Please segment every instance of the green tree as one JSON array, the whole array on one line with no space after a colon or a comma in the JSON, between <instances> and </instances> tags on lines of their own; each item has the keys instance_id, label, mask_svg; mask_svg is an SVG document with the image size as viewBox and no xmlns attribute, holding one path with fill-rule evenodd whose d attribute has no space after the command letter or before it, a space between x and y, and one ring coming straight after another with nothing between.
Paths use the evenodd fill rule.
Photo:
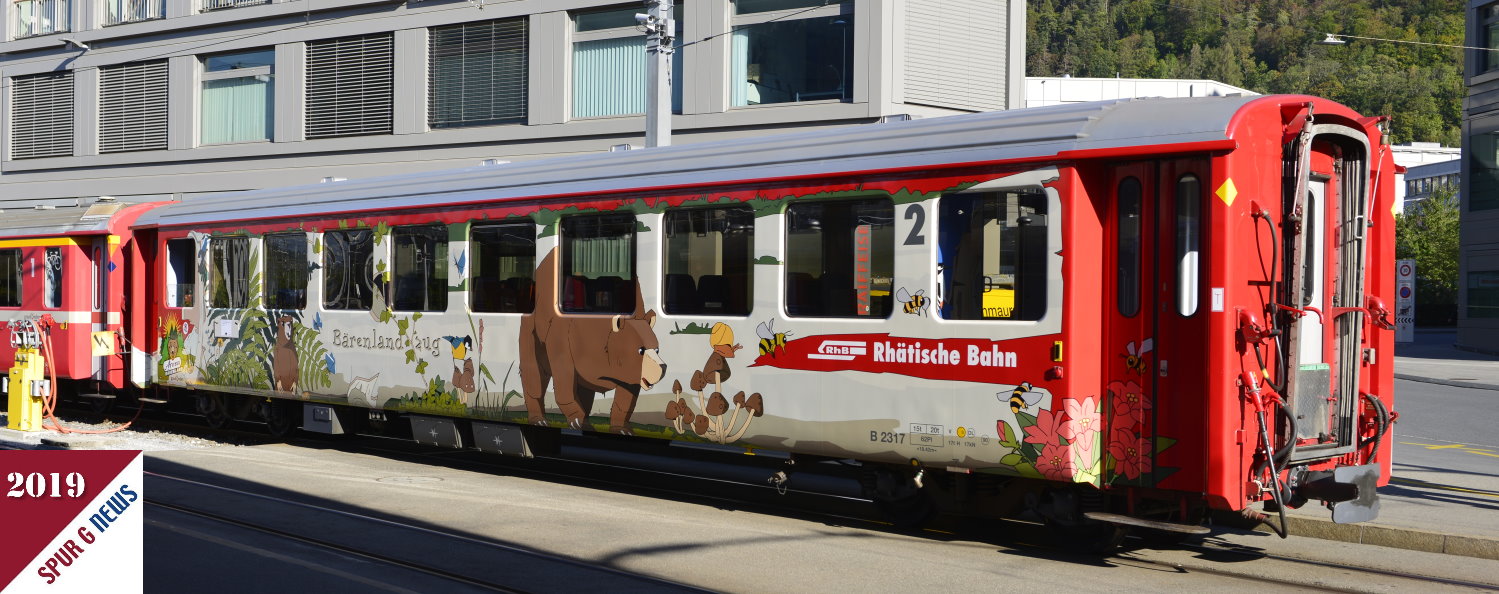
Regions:
<instances>
[{"instance_id":1,"label":"green tree","mask_svg":"<svg viewBox=\"0 0 1499 594\"><path fill-rule=\"evenodd\" d=\"M1406 213L1396 217L1396 258L1416 260L1416 305L1419 324L1455 324L1458 287L1458 262L1460 234L1460 218L1458 201L1451 186L1445 186L1434 191L1430 197L1420 202L1406 205Z\"/></svg>"}]
</instances>

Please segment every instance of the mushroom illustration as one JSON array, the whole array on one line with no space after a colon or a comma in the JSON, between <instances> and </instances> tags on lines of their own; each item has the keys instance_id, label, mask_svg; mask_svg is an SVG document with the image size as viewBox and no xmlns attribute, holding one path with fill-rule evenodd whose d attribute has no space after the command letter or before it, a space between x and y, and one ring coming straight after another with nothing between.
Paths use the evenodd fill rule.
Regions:
<instances>
[{"instance_id":1,"label":"mushroom illustration","mask_svg":"<svg viewBox=\"0 0 1499 594\"><path fill-rule=\"evenodd\" d=\"M752 412L751 417L747 418L744 424L733 436L729 437L725 443L737 441L743 437L751 423L754 417L761 417L764 413L763 400L761 394L757 392L752 394L749 398L745 400L744 407Z\"/></svg>"},{"instance_id":2,"label":"mushroom illustration","mask_svg":"<svg viewBox=\"0 0 1499 594\"><path fill-rule=\"evenodd\" d=\"M685 399L679 399L677 401L681 422L685 425L689 427L693 426L696 416L691 409Z\"/></svg>"},{"instance_id":3,"label":"mushroom illustration","mask_svg":"<svg viewBox=\"0 0 1499 594\"><path fill-rule=\"evenodd\" d=\"M728 400L719 392L713 392L708 400L704 410L707 416L710 417L710 425L716 435L721 436L726 434L726 428L722 422L721 416L727 412L729 405Z\"/></svg>"},{"instance_id":4,"label":"mushroom illustration","mask_svg":"<svg viewBox=\"0 0 1499 594\"><path fill-rule=\"evenodd\" d=\"M693 424L694 431L700 435L707 435L709 428L709 420L707 416L702 415L698 415Z\"/></svg>"},{"instance_id":5,"label":"mushroom illustration","mask_svg":"<svg viewBox=\"0 0 1499 594\"><path fill-rule=\"evenodd\" d=\"M677 433L683 433L683 428L681 422L682 413L676 400L672 400L668 402L665 411L665 415L667 420L672 422Z\"/></svg>"},{"instance_id":6,"label":"mushroom illustration","mask_svg":"<svg viewBox=\"0 0 1499 594\"><path fill-rule=\"evenodd\" d=\"M732 429L735 425L741 410L743 410L746 399L744 391L739 391L733 398L733 403L735 406L734 412L726 426L726 432Z\"/></svg>"}]
</instances>

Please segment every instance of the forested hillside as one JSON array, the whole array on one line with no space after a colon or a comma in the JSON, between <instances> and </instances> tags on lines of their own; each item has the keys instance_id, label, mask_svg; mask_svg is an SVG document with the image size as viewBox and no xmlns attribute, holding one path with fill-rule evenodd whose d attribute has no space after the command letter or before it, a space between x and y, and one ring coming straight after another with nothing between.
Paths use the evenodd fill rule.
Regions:
<instances>
[{"instance_id":1,"label":"forested hillside","mask_svg":"<svg viewBox=\"0 0 1499 594\"><path fill-rule=\"evenodd\" d=\"M1457 49L1353 39L1343 46L1316 45L1328 33L1456 45L1464 45L1464 3L1454 0L1032 0L1028 3L1027 76L1115 77L1211 79L1263 93L1305 93L1332 98L1366 114L1393 115L1393 142L1432 141L1455 147L1460 144L1463 51Z\"/></svg>"}]
</instances>

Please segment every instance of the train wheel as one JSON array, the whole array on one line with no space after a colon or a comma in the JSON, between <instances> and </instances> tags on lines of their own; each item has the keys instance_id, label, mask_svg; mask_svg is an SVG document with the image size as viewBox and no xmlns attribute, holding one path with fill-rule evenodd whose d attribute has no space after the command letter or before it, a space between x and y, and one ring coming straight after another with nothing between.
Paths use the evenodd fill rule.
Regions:
<instances>
[{"instance_id":1,"label":"train wheel","mask_svg":"<svg viewBox=\"0 0 1499 594\"><path fill-rule=\"evenodd\" d=\"M266 422L269 433L278 439L284 439L300 426L299 414L301 410L300 403L277 399L262 403L260 410L261 416Z\"/></svg>"},{"instance_id":2,"label":"train wheel","mask_svg":"<svg viewBox=\"0 0 1499 594\"><path fill-rule=\"evenodd\" d=\"M1050 530L1053 541L1058 547L1072 551L1095 554L1106 554L1116 549L1128 534L1128 528L1122 525L1092 520L1083 515L1087 512L1107 511L1107 496L1093 488L1059 488L1049 490L1036 510Z\"/></svg>"},{"instance_id":3,"label":"train wheel","mask_svg":"<svg viewBox=\"0 0 1499 594\"><path fill-rule=\"evenodd\" d=\"M87 398L88 406L90 412L95 415L102 416L106 415L114 408L115 398Z\"/></svg>"},{"instance_id":4,"label":"train wheel","mask_svg":"<svg viewBox=\"0 0 1499 594\"><path fill-rule=\"evenodd\" d=\"M196 405L198 412L204 415L206 423L211 429L222 429L228 424L231 418L223 395L215 393L198 394Z\"/></svg>"}]
</instances>

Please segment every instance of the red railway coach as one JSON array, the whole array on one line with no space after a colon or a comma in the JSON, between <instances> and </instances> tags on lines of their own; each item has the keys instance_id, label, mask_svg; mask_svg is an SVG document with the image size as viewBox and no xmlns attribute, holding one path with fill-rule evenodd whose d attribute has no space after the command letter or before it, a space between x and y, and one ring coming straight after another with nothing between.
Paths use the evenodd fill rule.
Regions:
<instances>
[{"instance_id":1,"label":"red railway coach","mask_svg":"<svg viewBox=\"0 0 1499 594\"><path fill-rule=\"evenodd\" d=\"M38 325L50 336L51 350L47 353L63 394L95 396L95 404L104 404L130 385L129 363L136 363L135 385L144 385L145 352L130 349L144 338L132 333L144 327L146 307L143 299L129 300L130 295L143 296L143 280L128 273L141 268L142 254L129 227L144 212L161 203L127 204L105 199L89 206L10 209L0 212L0 336L0 359L8 367L15 358L12 334Z\"/></svg>"},{"instance_id":2,"label":"red railway coach","mask_svg":"<svg viewBox=\"0 0 1499 594\"><path fill-rule=\"evenodd\" d=\"M1332 102L1304 95L1118 101L978 114L251 192L166 206L147 213L136 228L156 243L149 266L151 378L161 386L191 388L213 424L259 411L275 430L337 431L356 418L408 418L419 441L526 455L568 429L779 450L803 458L857 459L867 472L870 496L905 522L917 522L937 504L971 514L1006 513L1025 500L1049 523L1111 538L1128 525L1191 531L1207 511L1325 501L1337 522L1366 521L1378 511L1373 487L1388 481L1393 347L1386 308L1393 286L1392 160L1379 123Z\"/></svg>"}]
</instances>

